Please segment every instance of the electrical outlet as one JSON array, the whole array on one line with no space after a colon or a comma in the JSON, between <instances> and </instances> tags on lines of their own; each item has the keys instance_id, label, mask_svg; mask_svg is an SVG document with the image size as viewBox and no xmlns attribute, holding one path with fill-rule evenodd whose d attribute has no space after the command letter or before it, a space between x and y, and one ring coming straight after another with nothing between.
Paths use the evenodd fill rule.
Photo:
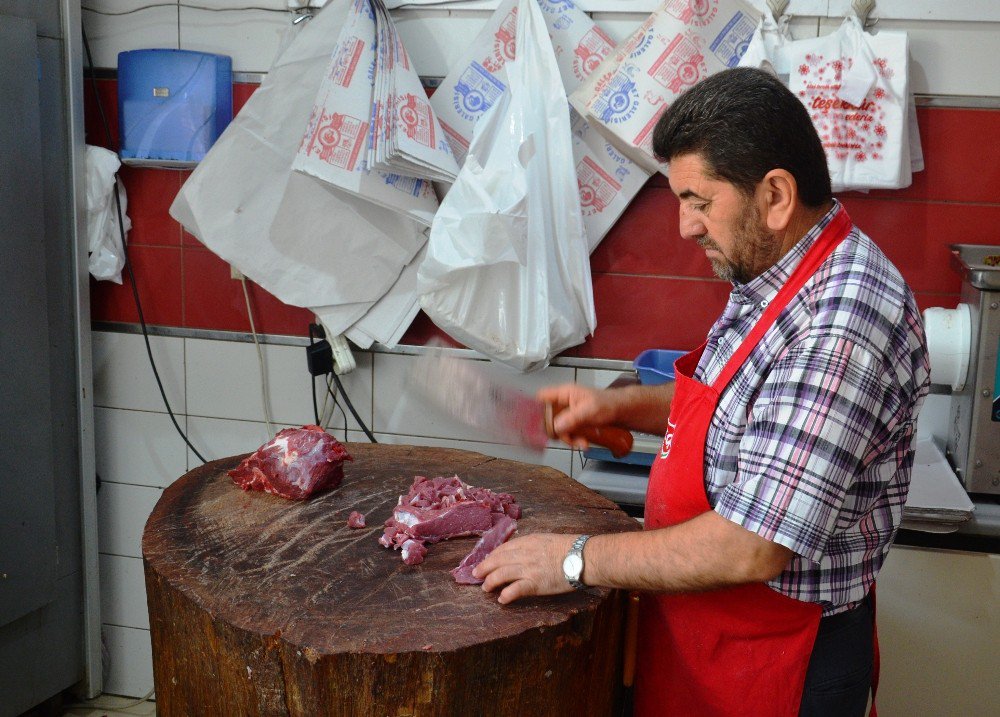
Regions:
<instances>
[{"instance_id":1,"label":"electrical outlet","mask_svg":"<svg viewBox=\"0 0 1000 717\"><path fill-rule=\"evenodd\" d=\"M234 266L230 264L230 271L231 279L236 280L242 280L245 276Z\"/></svg>"}]
</instances>

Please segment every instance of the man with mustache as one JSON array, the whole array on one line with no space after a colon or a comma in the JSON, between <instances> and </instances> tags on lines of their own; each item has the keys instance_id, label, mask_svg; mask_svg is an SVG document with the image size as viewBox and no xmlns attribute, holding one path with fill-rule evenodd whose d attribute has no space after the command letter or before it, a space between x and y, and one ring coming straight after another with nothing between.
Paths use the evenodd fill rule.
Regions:
<instances>
[{"instance_id":1,"label":"man with mustache","mask_svg":"<svg viewBox=\"0 0 1000 717\"><path fill-rule=\"evenodd\" d=\"M832 194L823 148L804 107L774 76L760 70L740 68L713 75L677 99L655 127L653 149L669 166L669 183L680 204L680 234L703 247L717 274L734 285L727 305L702 346L676 361L674 384L602 390L566 385L542 389L537 397L564 409L555 417L555 432L570 445L586 447L578 432L583 426L615 426L664 435L663 447L651 470L643 532L592 536L532 534L500 546L474 571L502 603L594 585L641 591L636 713L643 715L862 715L876 679L873 584L898 527L909 484L917 413L929 386L929 367L921 318L910 289L876 244L858 229Z\"/></svg>"}]
</instances>

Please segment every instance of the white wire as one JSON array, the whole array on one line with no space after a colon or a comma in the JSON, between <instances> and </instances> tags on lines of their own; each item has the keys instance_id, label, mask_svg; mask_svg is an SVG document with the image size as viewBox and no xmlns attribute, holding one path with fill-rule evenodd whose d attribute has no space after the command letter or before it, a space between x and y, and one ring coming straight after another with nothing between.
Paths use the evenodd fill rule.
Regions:
<instances>
[{"instance_id":1,"label":"white wire","mask_svg":"<svg viewBox=\"0 0 1000 717\"><path fill-rule=\"evenodd\" d=\"M119 16L131 14L149 9L164 7L181 8L214 12L225 12L253 10L271 12L289 12L288 8L278 8L258 6L226 7L214 7L182 2L158 2L122 11L107 11L88 6L81 6L81 10L107 16Z\"/></svg>"},{"instance_id":2,"label":"white wire","mask_svg":"<svg viewBox=\"0 0 1000 717\"><path fill-rule=\"evenodd\" d=\"M108 700L105 698L102 704L102 698L116 697L113 695L102 694L89 701L77 703L68 706L69 709L84 709L99 710L122 711L136 707L150 700L155 695L155 687L149 690L144 696L127 703L117 705L111 704L107 704Z\"/></svg>"},{"instance_id":3,"label":"white wire","mask_svg":"<svg viewBox=\"0 0 1000 717\"><path fill-rule=\"evenodd\" d=\"M245 276L240 275L240 278L247 309L251 332L257 352L261 383L262 397L265 421L267 426L268 434L268 438L272 438L275 434L272 418L268 387L263 355L255 327L250 299Z\"/></svg>"},{"instance_id":4,"label":"white wire","mask_svg":"<svg viewBox=\"0 0 1000 717\"><path fill-rule=\"evenodd\" d=\"M122 706L114 707L113 710L124 710L136 707L148 701L155 694L155 688L151 688L144 696Z\"/></svg>"}]
</instances>

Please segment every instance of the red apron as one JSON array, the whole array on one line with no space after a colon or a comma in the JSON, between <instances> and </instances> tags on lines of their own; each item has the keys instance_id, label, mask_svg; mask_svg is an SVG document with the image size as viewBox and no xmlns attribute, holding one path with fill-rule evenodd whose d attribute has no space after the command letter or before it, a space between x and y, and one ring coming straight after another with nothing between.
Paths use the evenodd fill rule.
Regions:
<instances>
[{"instance_id":1,"label":"red apron","mask_svg":"<svg viewBox=\"0 0 1000 717\"><path fill-rule=\"evenodd\" d=\"M641 600L635 714L640 716L739 715L797 716L806 674L820 621L821 607L817 604L795 600L758 583L699 593L643 596ZM656 529L681 523L711 509L704 484L704 450L707 432L723 390L781 312L849 232L852 222L842 208L827 226L710 387L692 379L705 345L682 357L675 362L675 391L662 450L651 470L645 508L645 529Z\"/></svg>"}]
</instances>

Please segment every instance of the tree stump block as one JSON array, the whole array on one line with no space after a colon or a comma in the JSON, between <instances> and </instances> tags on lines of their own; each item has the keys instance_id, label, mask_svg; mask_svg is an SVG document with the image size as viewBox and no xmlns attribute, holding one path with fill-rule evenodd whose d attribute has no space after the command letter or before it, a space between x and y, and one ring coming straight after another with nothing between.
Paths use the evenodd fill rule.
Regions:
<instances>
[{"instance_id":1,"label":"tree stump block","mask_svg":"<svg viewBox=\"0 0 1000 717\"><path fill-rule=\"evenodd\" d=\"M524 510L517 532L599 533L638 530L638 524L612 503L556 470L453 449L348 443L354 461L345 464L345 482L336 490L299 502L239 489L226 474L243 456L213 461L188 473L165 490L146 524L142 543L152 642L157 708L159 716L224 715L370 715L400 717L408 715L601 715L616 714L621 702L626 594L598 587L554 597L526 599L505 607L477 586L456 585L449 572L473 546L475 538L454 539L430 546L423 564L403 565L399 552L384 548L376 541L399 496L406 493L414 476L457 475L468 483L514 494ZM353 509L365 514L369 528L349 529L346 520Z\"/></svg>"}]
</instances>

